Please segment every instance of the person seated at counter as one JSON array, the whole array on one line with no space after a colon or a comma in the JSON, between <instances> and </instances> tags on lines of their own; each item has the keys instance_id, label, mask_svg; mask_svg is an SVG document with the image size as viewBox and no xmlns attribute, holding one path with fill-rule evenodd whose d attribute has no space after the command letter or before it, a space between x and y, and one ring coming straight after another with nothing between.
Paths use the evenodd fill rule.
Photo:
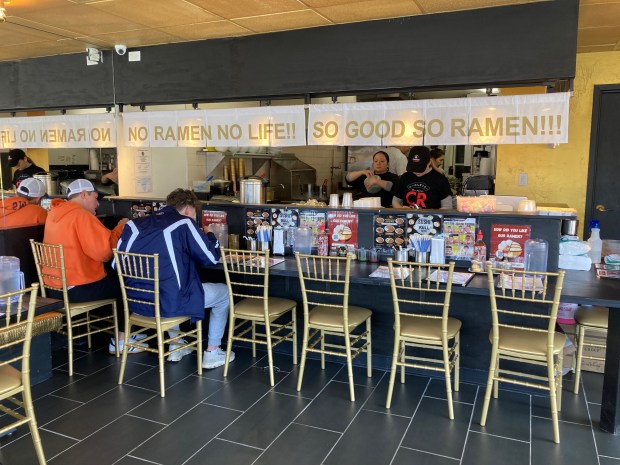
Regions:
<instances>
[{"instance_id":1,"label":"person seated at counter","mask_svg":"<svg viewBox=\"0 0 620 465\"><path fill-rule=\"evenodd\" d=\"M397 175L389 171L390 156L383 151L378 151L373 156L373 170L363 170L353 171L347 174L346 179L347 183L353 187L360 189L360 193L358 193L357 198L374 197L379 196L381 199L381 205L388 208L392 206L393 189L399 179Z\"/></svg>"},{"instance_id":2,"label":"person seated at counter","mask_svg":"<svg viewBox=\"0 0 620 465\"><path fill-rule=\"evenodd\" d=\"M104 264L113 258L112 248L115 247L128 218L121 219L112 231L106 228L95 215L98 205L98 194L90 181L85 179L76 179L67 186L67 201L53 202L45 224L43 243L64 246L65 270L70 302L76 303L104 299L116 298L117 304L117 314L120 341L119 350L123 350L124 338L124 313L122 296L118 277L105 271ZM112 338L108 347L110 354L115 354L117 341ZM61 291L49 291L49 297L63 299ZM129 353L137 353L143 350L132 347ZM53 273L52 269L43 271ZM50 284L57 285L56 281Z\"/></svg>"},{"instance_id":3,"label":"person seated at counter","mask_svg":"<svg viewBox=\"0 0 620 465\"><path fill-rule=\"evenodd\" d=\"M202 367L206 369L212 369L224 365L226 353L220 346L229 314L229 299L227 287L224 283L202 283L196 266L216 265L221 257L219 241L207 225L202 231L195 220L197 211L200 207L200 202L193 191L179 188L170 193L166 199L166 206L154 214L129 221L122 234L117 247L120 251L145 254L159 254L160 305L162 317L190 316L193 321L205 319L205 308L211 308L208 336L208 346L203 355ZM193 351L186 348L169 354L168 361L176 362ZM134 312L148 316L154 316L152 307L145 304L144 308L133 308ZM176 345L181 345L186 342L180 338ZM235 353L231 352L230 361L234 361ZM170 337L174 337L177 333L169 332ZM127 283L131 287L131 279Z\"/></svg>"},{"instance_id":4,"label":"person seated at counter","mask_svg":"<svg viewBox=\"0 0 620 465\"><path fill-rule=\"evenodd\" d=\"M19 149L10 149L8 157L9 167L13 168L17 168L13 175L13 180L12 182L15 187L19 187L19 184L25 179L33 177L36 174L46 174L46 171L42 168L33 163L23 150Z\"/></svg>"},{"instance_id":5,"label":"person seated at counter","mask_svg":"<svg viewBox=\"0 0 620 465\"><path fill-rule=\"evenodd\" d=\"M4 227L15 226L31 226L45 223L47 216L47 211L40 206L41 200L46 194L46 185L41 180L33 178L25 178L16 190L16 197L5 198L0 205L0 226Z\"/></svg>"},{"instance_id":6,"label":"person seated at counter","mask_svg":"<svg viewBox=\"0 0 620 465\"><path fill-rule=\"evenodd\" d=\"M405 206L418 209L449 209L453 208L452 199L452 192L447 177L433 169L430 150L424 146L415 146L410 149L408 159L407 172L402 175L394 190L392 205L396 209Z\"/></svg>"}]
</instances>

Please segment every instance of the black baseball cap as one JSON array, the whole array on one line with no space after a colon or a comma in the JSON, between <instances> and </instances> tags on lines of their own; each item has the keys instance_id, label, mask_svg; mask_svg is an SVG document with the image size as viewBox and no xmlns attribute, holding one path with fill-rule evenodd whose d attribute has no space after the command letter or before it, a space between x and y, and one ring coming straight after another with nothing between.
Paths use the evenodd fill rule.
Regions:
<instances>
[{"instance_id":1,"label":"black baseball cap","mask_svg":"<svg viewBox=\"0 0 620 465\"><path fill-rule=\"evenodd\" d=\"M427 168L431 158L430 149L424 146L413 146L408 155L408 163L406 169L408 171L416 173L420 173L424 172Z\"/></svg>"},{"instance_id":2,"label":"black baseball cap","mask_svg":"<svg viewBox=\"0 0 620 465\"><path fill-rule=\"evenodd\" d=\"M9 152L8 158L9 162L9 167L13 167L17 166L18 162L21 160L26 158L26 154L23 150L19 149L11 149Z\"/></svg>"}]
</instances>

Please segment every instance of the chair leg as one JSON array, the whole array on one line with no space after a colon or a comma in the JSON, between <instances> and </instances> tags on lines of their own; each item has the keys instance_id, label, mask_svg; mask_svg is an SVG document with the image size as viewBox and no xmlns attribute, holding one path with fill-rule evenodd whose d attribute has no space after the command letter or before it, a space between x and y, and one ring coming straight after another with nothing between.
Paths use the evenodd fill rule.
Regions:
<instances>
[{"instance_id":1,"label":"chair leg","mask_svg":"<svg viewBox=\"0 0 620 465\"><path fill-rule=\"evenodd\" d=\"M163 399L165 396L165 390L164 367L164 351L165 353L163 339L164 338L163 333L160 329L158 324L157 338L158 354L159 369L160 387L160 395Z\"/></svg>"},{"instance_id":2,"label":"chair leg","mask_svg":"<svg viewBox=\"0 0 620 465\"><path fill-rule=\"evenodd\" d=\"M300 366L299 374L298 378L297 391L300 391L301 389L303 378L306 360L308 343L309 329L306 322L304 322L303 338L302 343L301 361Z\"/></svg>"},{"instance_id":3,"label":"chair leg","mask_svg":"<svg viewBox=\"0 0 620 465\"><path fill-rule=\"evenodd\" d=\"M371 330L371 321L370 317L366 320L367 333L368 333L366 338L367 344L367 377L372 377L372 353Z\"/></svg>"},{"instance_id":4,"label":"chair leg","mask_svg":"<svg viewBox=\"0 0 620 465\"><path fill-rule=\"evenodd\" d=\"M29 418L29 426L37 458L40 465L46 465L46 461L41 441L35 416L29 382L25 387L22 394L24 403L24 407L26 414Z\"/></svg>"},{"instance_id":5,"label":"chair leg","mask_svg":"<svg viewBox=\"0 0 620 465\"><path fill-rule=\"evenodd\" d=\"M114 335L116 354L116 358L119 358L120 354L119 345L118 340L119 342L118 320L117 315L117 305L115 301L112 306L113 312Z\"/></svg>"},{"instance_id":6,"label":"chair leg","mask_svg":"<svg viewBox=\"0 0 620 465\"><path fill-rule=\"evenodd\" d=\"M90 332L91 332L90 312L89 310L87 313L86 311L86 324L87 338L87 342L89 351L92 347L92 340Z\"/></svg>"},{"instance_id":7,"label":"chair leg","mask_svg":"<svg viewBox=\"0 0 620 465\"><path fill-rule=\"evenodd\" d=\"M71 316L67 314L67 332L68 346L69 376L73 376L73 330L71 322Z\"/></svg>"},{"instance_id":8,"label":"chair leg","mask_svg":"<svg viewBox=\"0 0 620 465\"><path fill-rule=\"evenodd\" d=\"M345 343L347 364L348 382L349 380L350 395L351 401L354 402L355 398L354 386L352 364L351 348L350 339L350 333L345 332Z\"/></svg>"},{"instance_id":9,"label":"chair leg","mask_svg":"<svg viewBox=\"0 0 620 465\"><path fill-rule=\"evenodd\" d=\"M228 371L230 354L233 342L234 331L235 323L235 317L231 315L230 319L228 331L228 340L227 344L226 357L224 367L224 371L223 376L227 378Z\"/></svg>"},{"instance_id":10,"label":"chair leg","mask_svg":"<svg viewBox=\"0 0 620 465\"><path fill-rule=\"evenodd\" d=\"M399 338L395 335L394 341L392 358L390 374L387 397L386 402L386 408L390 409L393 392L393 389L396 375L398 358L399 356L400 342Z\"/></svg>"},{"instance_id":11,"label":"chair leg","mask_svg":"<svg viewBox=\"0 0 620 465\"><path fill-rule=\"evenodd\" d=\"M256 343L254 342L256 338L256 325L255 321L252 320L251 325L252 325L251 336L253 341L252 344L252 357L255 358L256 358Z\"/></svg>"},{"instance_id":12,"label":"chair leg","mask_svg":"<svg viewBox=\"0 0 620 465\"><path fill-rule=\"evenodd\" d=\"M296 307L294 307L292 311L292 329L293 333L292 337L293 351L293 364L297 365L298 361L298 357L297 338L297 326L296 311Z\"/></svg>"},{"instance_id":13,"label":"chair leg","mask_svg":"<svg viewBox=\"0 0 620 465\"><path fill-rule=\"evenodd\" d=\"M454 391L457 392L459 391L460 377L460 331L455 336L455 340L454 342L456 346L455 355L456 359L454 367Z\"/></svg>"},{"instance_id":14,"label":"chair leg","mask_svg":"<svg viewBox=\"0 0 620 465\"><path fill-rule=\"evenodd\" d=\"M400 380L401 384L405 384L405 370L406 368L404 364L405 363L406 353L406 345L405 341L401 341L401 346L399 356L400 354L401 368L400 372L401 374Z\"/></svg>"},{"instance_id":15,"label":"chair leg","mask_svg":"<svg viewBox=\"0 0 620 465\"><path fill-rule=\"evenodd\" d=\"M325 356L324 349L325 335L323 330L320 330L320 337L321 361L321 369L324 370L325 368Z\"/></svg>"},{"instance_id":16,"label":"chair leg","mask_svg":"<svg viewBox=\"0 0 620 465\"><path fill-rule=\"evenodd\" d=\"M202 339L202 320L198 320L196 323L197 335L197 367L198 375L202 375L203 368L202 367L203 344Z\"/></svg>"},{"instance_id":17,"label":"chair leg","mask_svg":"<svg viewBox=\"0 0 620 465\"><path fill-rule=\"evenodd\" d=\"M550 394L550 404L552 420L554 441L556 443L560 443L558 416L557 402L556 389L555 372L555 368L552 357L551 360L547 360L547 368L548 382Z\"/></svg>"},{"instance_id":18,"label":"chair leg","mask_svg":"<svg viewBox=\"0 0 620 465\"><path fill-rule=\"evenodd\" d=\"M564 352L560 351L558 357L558 368L556 373L554 369L554 372L556 377L557 403L557 411L560 412L562 405L562 395L563 373L563 353Z\"/></svg>"},{"instance_id":19,"label":"chair leg","mask_svg":"<svg viewBox=\"0 0 620 465\"><path fill-rule=\"evenodd\" d=\"M493 391L493 396L496 400L498 398L499 390L499 380L498 382L499 376L499 369L500 361L499 354L497 354L496 359L494 378Z\"/></svg>"},{"instance_id":20,"label":"chair leg","mask_svg":"<svg viewBox=\"0 0 620 465\"><path fill-rule=\"evenodd\" d=\"M495 373L496 373L496 365L498 361L497 353L497 349L495 345L493 345L489 370L483 405L480 421L480 426L485 426L486 423L489 405L490 403L491 393L493 389Z\"/></svg>"},{"instance_id":21,"label":"chair leg","mask_svg":"<svg viewBox=\"0 0 620 465\"><path fill-rule=\"evenodd\" d=\"M266 320L265 325L265 332L267 345L268 359L268 364L270 380L270 386L274 386L273 358L272 350L271 331L270 322Z\"/></svg>"},{"instance_id":22,"label":"chair leg","mask_svg":"<svg viewBox=\"0 0 620 465\"><path fill-rule=\"evenodd\" d=\"M448 405L449 417L452 421L454 418L454 413L452 395L452 389L450 371L450 364L448 348L446 343L443 348L443 359L445 376L446 394Z\"/></svg>"},{"instance_id":23,"label":"chair leg","mask_svg":"<svg viewBox=\"0 0 620 465\"><path fill-rule=\"evenodd\" d=\"M585 327L578 324L577 327L577 341L576 339L577 347L577 352L575 364L575 372L574 391L573 389L574 394L578 394L581 374L581 369L583 350L583 342L585 335Z\"/></svg>"},{"instance_id":24,"label":"chair leg","mask_svg":"<svg viewBox=\"0 0 620 465\"><path fill-rule=\"evenodd\" d=\"M125 316L124 340L122 356L121 361L121 365L118 383L120 386L123 382L125 369L126 367L127 358L129 347L128 347L130 335L129 328L129 319L126 313ZM119 342L117 338L116 343L118 347Z\"/></svg>"}]
</instances>

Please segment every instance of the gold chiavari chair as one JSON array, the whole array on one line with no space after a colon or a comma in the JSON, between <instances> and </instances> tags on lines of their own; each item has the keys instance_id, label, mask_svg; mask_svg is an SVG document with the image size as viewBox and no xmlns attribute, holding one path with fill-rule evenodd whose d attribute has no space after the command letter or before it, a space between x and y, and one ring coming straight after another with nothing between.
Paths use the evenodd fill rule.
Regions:
<instances>
[{"instance_id":1,"label":"gold chiavari chair","mask_svg":"<svg viewBox=\"0 0 620 465\"><path fill-rule=\"evenodd\" d=\"M227 376L231 349L234 341L243 341L252 343L252 355L256 358L256 344L266 345L269 365L270 385L274 386L273 359L272 348L285 341L291 341L293 350L293 363L297 364L296 302L287 298L269 297L269 251L251 251L221 248L230 303L230 315L227 350L224 375ZM290 318L285 321L279 321L290 312ZM257 331L257 324L263 327L263 332Z\"/></svg>"},{"instance_id":2,"label":"gold chiavari chair","mask_svg":"<svg viewBox=\"0 0 620 465\"><path fill-rule=\"evenodd\" d=\"M608 326L609 309L606 307L580 307L576 312L574 317L576 322L576 338L577 352L575 362L574 394L578 394L581 375L581 367L583 359L589 360L604 361L605 357L590 355L583 355L584 348L603 349L606 347L606 341L602 337L606 337ZM589 338L593 333L601 337L596 340Z\"/></svg>"},{"instance_id":3,"label":"gold chiavari chair","mask_svg":"<svg viewBox=\"0 0 620 465\"><path fill-rule=\"evenodd\" d=\"M393 301L395 321L394 325L395 337L386 407L390 409L397 367L401 366L401 383L405 383L405 367L444 373L448 406L449 418L454 419L451 378L451 372L454 371L454 391L459 391L459 366L461 321L449 316L449 311L453 278L454 261L447 265L396 261L388 258L388 264ZM431 280L432 275L439 279ZM445 285L440 282L445 281Z\"/></svg>"},{"instance_id":4,"label":"gold chiavari chair","mask_svg":"<svg viewBox=\"0 0 620 465\"><path fill-rule=\"evenodd\" d=\"M494 268L488 263L488 280L492 317L492 329L490 335L492 351L488 378L480 424L485 427L492 390L494 399L498 397L498 383L503 382L549 391L554 441L560 443L558 416L561 406L563 349L565 340L564 334L554 332L565 271L553 272L538 272L509 270ZM546 374L535 373L536 367L544 367ZM501 366L503 361L509 362L509 366Z\"/></svg>"},{"instance_id":5,"label":"gold chiavari chair","mask_svg":"<svg viewBox=\"0 0 620 465\"><path fill-rule=\"evenodd\" d=\"M351 401L355 401L352 365L352 360L361 353L367 352L367 376L372 377L371 328L371 309L349 305L349 286L351 257L314 256L295 252L303 300L304 327L301 362L297 390L301 391L307 352L321 353L321 368L325 369L325 354L346 358ZM360 333L354 333L355 329L366 322L366 328ZM344 338L343 343L337 343L337 337Z\"/></svg>"},{"instance_id":6,"label":"gold chiavari chair","mask_svg":"<svg viewBox=\"0 0 620 465\"><path fill-rule=\"evenodd\" d=\"M73 341L87 336L88 348L91 349L91 335L102 332L112 333L116 342L118 338L118 327L116 307L116 302L114 298L75 303L71 303L69 299L65 268L64 249L62 245L45 244L31 239L30 241L38 275L42 296L46 297L47 290L55 290L63 294L65 320L63 326L59 332L66 335L68 339L69 376L73 376ZM110 305L111 313L107 313L91 314L91 311ZM116 356L119 357L118 343L116 345Z\"/></svg>"},{"instance_id":7,"label":"gold chiavari chair","mask_svg":"<svg viewBox=\"0 0 620 465\"><path fill-rule=\"evenodd\" d=\"M4 315L0 321L0 350L5 356L0 363L0 411L15 420L9 423L5 421L0 429L1 435L19 426L28 423L39 464L45 465L46 462L35 416L30 387L30 359L32 332L36 303L38 284L33 284L30 288L8 293L0 296L0 300L7 303L1 307ZM29 294L28 310L24 312L24 297ZM16 369L10 364L21 363L21 370Z\"/></svg>"},{"instance_id":8,"label":"gold chiavari chair","mask_svg":"<svg viewBox=\"0 0 620 465\"><path fill-rule=\"evenodd\" d=\"M188 316L161 317L160 308L159 275L159 254L152 255L118 251L114 249L115 264L120 283L124 305L125 323L124 333L125 337L118 383L122 385L128 352L133 347L158 354L160 383L160 396L165 398L164 358L176 351L188 348L197 352L197 367L198 375L202 374L202 320L195 321L195 328L185 331L175 327L192 319ZM145 316L131 311L137 306L152 308L154 316ZM139 341L134 337L148 330L155 330L155 334L151 334ZM157 348L145 347L144 343L156 338ZM164 332L174 327L175 334L166 338ZM181 338L186 338L186 344L181 345L174 342ZM177 346L165 352L165 344Z\"/></svg>"}]
</instances>

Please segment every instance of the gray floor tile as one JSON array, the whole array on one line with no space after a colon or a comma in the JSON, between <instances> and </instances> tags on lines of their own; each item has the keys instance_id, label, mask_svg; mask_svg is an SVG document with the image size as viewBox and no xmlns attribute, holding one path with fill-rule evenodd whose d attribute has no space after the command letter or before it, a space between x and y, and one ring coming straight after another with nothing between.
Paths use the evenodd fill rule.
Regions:
<instances>
[{"instance_id":1,"label":"gray floor tile","mask_svg":"<svg viewBox=\"0 0 620 465\"><path fill-rule=\"evenodd\" d=\"M372 370L372 376L370 377L367 376L367 371L366 367L356 366L354 365L352 369L353 373L353 379L355 384L363 386L372 387L376 386L380 381L385 372L386 371L380 370ZM340 381L348 384L348 373L346 365L338 373L334 378L334 380Z\"/></svg>"},{"instance_id":2,"label":"gray floor tile","mask_svg":"<svg viewBox=\"0 0 620 465\"><path fill-rule=\"evenodd\" d=\"M196 453L227 426L238 417L239 413L231 410L202 404L198 404L195 408L181 416L173 423L167 426L154 436L131 452L132 456L168 465L179 465Z\"/></svg>"},{"instance_id":3,"label":"gray floor tile","mask_svg":"<svg viewBox=\"0 0 620 465\"><path fill-rule=\"evenodd\" d=\"M424 397L403 440L402 445L413 449L425 451L453 458L460 458L462 453L469 426L473 405L454 403L454 420L449 419L448 414L447 401Z\"/></svg>"},{"instance_id":4,"label":"gray floor tile","mask_svg":"<svg viewBox=\"0 0 620 465\"><path fill-rule=\"evenodd\" d=\"M234 346L233 350L235 353L235 360L229 364L228 376L224 379L224 366L208 370L203 370L202 376L206 378L218 380L226 382L232 382L238 377L244 374L246 370L255 365L262 366L267 364L263 362L263 358L266 357L266 353L258 350L256 359L252 357L251 349L243 347Z\"/></svg>"},{"instance_id":5,"label":"gray floor tile","mask_svg":"<svg viewBox=\"0 0 620 465\"><path fill-rule=\"evenodd\" d=\"M560 438L560 444L553 443L553 433L551 420L534 417L532 420L532 464L552 464L571 465L596 464L596 451L594 441L590 427L564 422L559 422Z\"/></svg>"},{"instance_id":6,"label":"gray floor tile","mask_svg":"<svg viewBox=\"0 0 620 465\"><path fill-rule=\"evenodd\" d=\"M155 423L127 416L123 416L76 445L57 456L52 460L48 461L49 465L83 465L88 464L111 465L124 456L139 444L157 432L163 427Z\"/></svg>"},{"instance_id":7,"label":"gray floor tile","mask_svg":"<svg viewBox=\"0 0 620 465\"><path fill-rule=\"evenodd\" d=\"M562 394L562 408L559 414L559 419L562 420L586 425L590 425L588 411L582 389L578 395L573 394L573 382L564 384ZM548 395L534 395L532 398L532 415L539 416L551 419L550 399Z\"/></svg>"},{"instance_id":8,"label":"gray floor tile","mask_svg":"<svg viewBox=\"0 0 620 465\"><path fill-rule=\"evenodd\" d=\"M59 398L53 395L50 395L37 399L34 403L35 416L39 425L44 425L54 420L61 415L62 415L83 405L82 403L67 399Z\"/></svg>"},{"instance_id":9,"label":"gray floor tile","mask_svg":"<svg viewBox=\"0 0 620 465\"><path fill-rule=\"evenodd\" d=\"M259 458L253 465L316 465L321 463L341 434L325 430L306 426L298 424L291 424L281 435Z\"/></svg>"},{"instance_id":10,"label":"gray floor tile","mask_svg":"<svg viewBox=\"0 0 620 465\"><path fill-rule=\"evenodd\" d=\"M454 381L452 378L452 393L454 401L473 404L476 398L479 386L477 385L466 383L459 383L459 392L454 391ZM433 397L443 399L447 399L445 379L443 378L431 378L428 389L425 394L425 396Z\"/></svg>"},{"instance_id":11,"label":"gray floor tile","mask_svg":"<svg viewBox=\"0 0 620 465\"><path fill-rule=\"evenodd\" d=\"M482 433L470 432L464 452L461 465L494 465L498 464L507 465L527 465L540 462L530 462L530 443L512 440L506 438Z\"/></svg>"},{"instance_id":12,"label":"gray floor tile","mask_svg":"<svg viewBox=\"0 0 620 465\"><path fill-rule=\"evenodd\" d=\"M147 465L148 463L143 460L139 459L129 456L125 456L113 465Z\"/></svg>"},{"instance_id":13,"label":"gray floor tile","mask_svg":"<svg viewBox=\"0 0 620 465\"><path fill-rule=\"evenodd\" d=\"M107 393L52 421L45 425L45 429L77 439L83 439L109 423L115 420L151 398L155 395L146 391L128 386L120 386Z\"/></svg>"},{"instance_id":14,"label":"gray floor tile","mask_svg":"<svg viewBox=\"0 0 620 465\"><path fill-rule=\"evenodd\" d=\"M480 427L480 417L482 410L484 399L484 391L481 386L470 428L474 431L495 435L507 438L530 442L531 396L527 394L500 389L498 399L491 398L488 411L486 425Z\"/></svg>"},{"instance_id":15,"label":"gray floor tile","mask_svg":"<svg viewBox=\"0 0 620 465\"><path fill-rule=\"evenodd\" d=\"M600 465L620 465L620 458L614 458L599 456Z\"/></svg>"},{"instance_id":16,"label":"gray floor tile","mask_svg":"<svg viewBox=\"0 0 620 465\"><path fill-rule=\"evenodd\" d=\"M620 438L616 435L604 432L600 428L600 405L590 404L588 405L592 421L592 427L597 448L598 454L609 457L615 457L620 458Z\"/></svg>"},{"instance_id":17,"label":"gray floor tile","mask_svg":"<svg viewBox=\"0 0 620 465\"><path fill-rule=\"evenodd\" d=\"M217 437L235 442L260 448L266 448L305 407L310 401L306 399L270 392L244 413Z\"/></svg>"},{"instance_id":18,"label":"gray floor tile","mask_svg":"<svg viewBox=\"0 0 620 465\"><path fill-rule=\"evenodd\" d=\"M73 377L69 377L67 371L52 370L52 377L31 387L32 398L35 400L39 398L64 387L70 384L82 380L83 376L78 374L74 374Z\"/></svg>"},{"instance_id":19,"label":"gray floor tile","mask_svg":"<svg viewBox=\"0 0 620 465\"><path fill-rule=\"evenodd\" d=\"M25 425L19 428L20 438L2 438L2 447L0 450L0 463L5 465L18 464L37 464L36 455L28 426ZM44 453L47 460L74 445L78 442L69 438L40 429L39 432L43 446Z\"/></svg>"},{"instance_id":20,"label":"gray floor tile","mask_svg":"<svg viewBox=\"0 0 620 465\"><path fill-rule=\"evenodd\" d=\"M314 398L329 382L340 370L345 369L342 364L331 362L326 362L325 370L320 369L320 360L308 359L304 371L304 376L301 391L297 391L297 386L299 374L299 365L295 366L282 382L275 386L274 390L278 392L296 395L299 394L306 398Z\"/></svg>"},{"instance_id":21,"label":"gray floor tile","mask_svg":"<svg viewBox=\"0 0 620 465\"><path fill-rule=\"evenodd\" d=\"M460 465L458 460L425 452L401 447L398 451L391 465L413 465L411 464L420 465Z\"/></svg>"},{"instance_id":22,"label":"gray floor tile","mask_svg":"<svg viewBox=\"0 0 620 465\"><path fill-rule=\"evenodd\" d=\"M409 424L409 418L361 410L324 462L326 465L335 464L354 463L358 465L364 465L389 464L399 444L401 439Z\"/></svg>"},{"instance_id":23,"label":"gray floor tile","mask_svg":"<svg viewBox=\"0 0 620 465\"><path fill-rule=\"evenodd\" d=\"M191 354L184 357L181 361L174 363L165 361L164 366L164 379L166 389L185 379L193 374L197 374L197 359L195 354ZM158 365L153 367L142 374L125 381L126 384L159 392L160 388L159 369Z\"/></svg>"},{"instance_id":24,"label":"gray floor tile","mask_svg":"<svg viewBox=\"0 0 620 465\"><path fill-rule=\"evenodd\" d=\"M372 389L367 387L359 386L355 386L355 390L356 402L350 401L349 386L347 383L331 381L327 386L312 402L301 415L297 418L296 422L302 424L326 429L339 432L343 432L355 416L371 393Z\"/></svg>"},{"instance_id":25,"label":"gray floor tile","mask_svg":"<svg viewBox=\"0 0 620 465\"><path fill-rule=\"evenodd\" d=\"M600 404L601 403L603 387L603 375L599 373L595 373L582 371L582 380L580 388L580 392L585 389L585 395L588 402L596 403Z\"/></svg>"},{"instance_id":26,"label":"gray floor tile","mask_svg":"<svg viewBox=\"0 0 620 465\"><path fill-rule=\"evenodd\" d=\"M389 385L389 372L385 375L364 406L364 409L371 410L409 417L413 415L420 402L422 395L429 385L429 378L425 377L410 375L406 375L405 383L401 385L400 378L400 372L398 372L395 381L390 409L386 409L387 393Z\"/></svg>"},{"instance_id":27,"label":"gray floor tile","mask_svg":"<svg viewBox=\"0 0 620 465\"><path fill-rule=\"evenodd\" d=\"M251 465L257 457L261 454L262 450L221 440L216 438L209 443L183 465L203 465L208 463L212 464L239 465ZM134 465L147 465L143 462L139 464Z\"/></svg>"}]
</instances>

